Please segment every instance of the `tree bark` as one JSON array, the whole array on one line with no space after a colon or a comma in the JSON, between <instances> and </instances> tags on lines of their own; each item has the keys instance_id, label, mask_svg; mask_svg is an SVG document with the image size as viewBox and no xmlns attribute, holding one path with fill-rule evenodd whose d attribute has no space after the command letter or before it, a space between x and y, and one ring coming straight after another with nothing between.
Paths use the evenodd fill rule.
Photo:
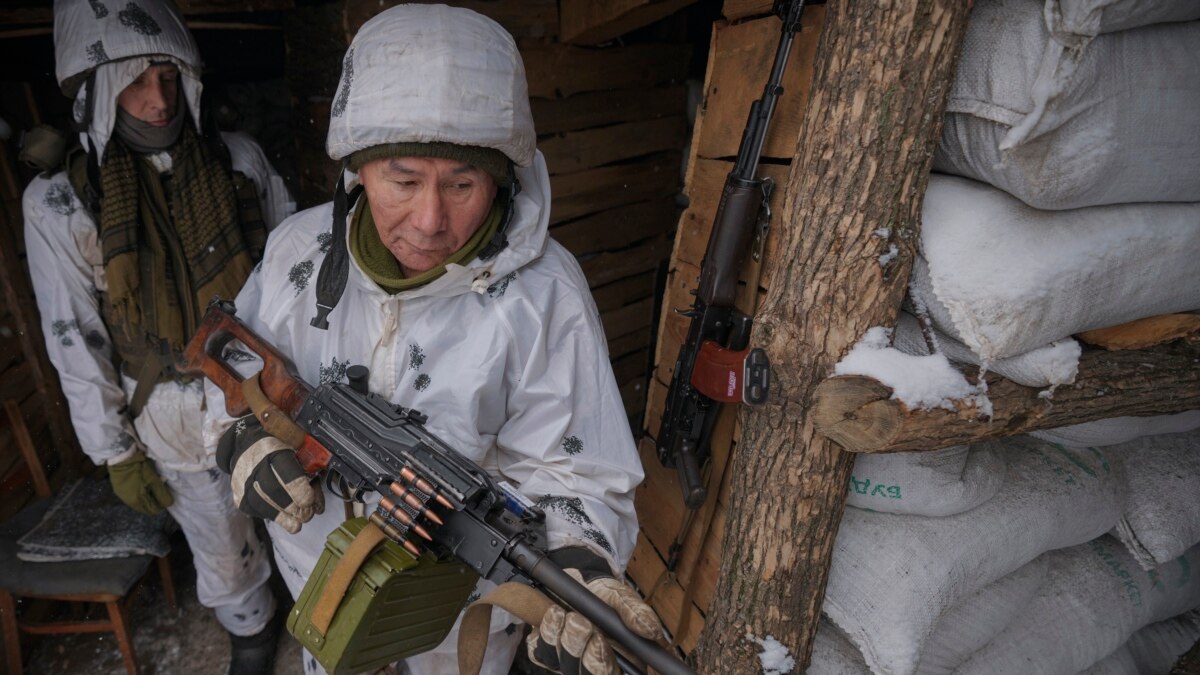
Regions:
<instances>
[{"instance_id":1,"label":"tree bark","mask_svg":"<svg viewBox=\"0 0 1200 675\"><path fill-rule=\"evenodd\" d=\"M1075 384L1058 386L1051 397L1041 397L1041 389L1022 386L989 373L987 395L993 407L990 419L983 417L977 409L964 401L955 412L943 409L909 410L902 402L890 399L893 390L870 377L840 376L823 381L815 392L811 415L819 432L840 444L847 451L868 453L931 450L999 437L1120 416L1141 416L1170 414L1200 408L1200 370L1194 365L1200 357L1200 346L1181 342L1150 350L1109 352L1091 349L1082 356Z\"/></svg>"},{"instance_id":2,"label":"tree bark","mask_svg":"<svg viewBox=\"0 0 1200 675\"><path fill-rule=\"evenodd\" d=\"M784 209L774 218L776 245L767 264L776 270L758 319L755 343L766 348L773 362L771 399L763 408L745 412L742 437L737 446L724 551L716 593L694 658L701 673L761 673L758 640L771 636L789 649L800 673L808 663L835 536L844 505L851 455L817 434L807 412L814 390L841 357L871 325L894 325L918 240L920 207L967 18L968 4L959 0L892 0L885 2L829 2L818 50L810 99L790 172Z\"/></svg>"}]
</instances>

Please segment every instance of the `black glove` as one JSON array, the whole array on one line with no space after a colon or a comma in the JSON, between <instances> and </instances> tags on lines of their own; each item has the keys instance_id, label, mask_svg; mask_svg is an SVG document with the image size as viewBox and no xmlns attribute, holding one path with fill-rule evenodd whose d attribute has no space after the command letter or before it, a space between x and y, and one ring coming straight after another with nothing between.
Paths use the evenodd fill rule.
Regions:
<instances>
[{"instance_id":1,"label":"black glove","mask_svg":"<svg viewBox=\"0 0 1200 675\"><path fill-rule=\"evenodd\" d=\"M532 629L527 639L527 647L530 659L539 666L566 675L616 675L620 673L612 649L604 635L583 615L552 605L546 612L540 624ZM653 640L661 636L659 620L651 607L644 602L635 590L622 581L615 578L607 563L602 557L582 546L573 546L550 551L548 557L618 613L623 622L638 635Z\"/></svg>"},{"instance_id":2,"label":"black glove","mask_svg":"<svg viewBox=\"0 0 1200 675\"><path fill-rule=\"evenodd\" d=\"M218 445L217 454L217 465L230 476L235 505L247 514L275 522L291 534L299 532L303 523L324 510L324 494L319 487L314 488L308 475L304 473L293 450L267 432L252 414L240 419L224 433Z\"/></svg>"}]
</instances>

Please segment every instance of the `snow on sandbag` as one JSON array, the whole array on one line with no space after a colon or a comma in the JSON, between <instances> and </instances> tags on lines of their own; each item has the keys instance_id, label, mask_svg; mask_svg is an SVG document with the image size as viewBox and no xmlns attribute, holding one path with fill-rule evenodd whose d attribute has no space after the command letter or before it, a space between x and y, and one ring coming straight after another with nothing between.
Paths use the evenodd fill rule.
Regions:
<instances>
[{"instance_id":1,"label":"snow on sandbag","mask_svg":"<svg viewBox=\"0 0 1200 675\"><path fill-rule=\"evenodd\" d=\"M1124 443L1147 436L1180 433L1200 429L1200 410L1167 415L1140 417L1116 417L1050 429L1034 431L1028 435L1074 448L1111 446Z\"/></svg>"},{"instance_id":2,"label":"snow on sandbag","mask_svg":"<svg viewBox=\"0 0 1200 675\"><path fill-rule=\"evenodd\" d=\"M1005 481L996 496L968 512L942 518L887 514L847 508L835 541L824 606L825 612L858 646L872 670L883 675L906 675L915 671L923 648L942 614L971 594L1020 568L1046 551L1086 542L1113 528L1124 509L1124 480L1120 465L1109 463L1102 449L1071 451L1024 436L1004 439Z\"/></svg>"},{"instance_id":3,"label":"snow on sandbag","mask_svg":"<svg viewBox=\"0 0 1200 675\"><path fill-rule=\"evenodd\" d=\"M948 516L972 509L995 495L1004 480L1005 464L999 452L1000 445L992 443L981 443L968 446L957 446L931 451L878 454L861 453L856 456L847 495L847 505L887 513L926 516Z\"/></svg>"},{"instance_id":4,"label":"snow on sandbag","mask_svg":"<svg viewBox=\"0 0 1200 675\"><path fill-rule=\"evenodd\" d=\"M1010 358L997 359L989 364L989 370L1017 383L1028 387L1051 387L1074 382L1077 373L1081 348L1078 342L1070 337ZM898 317L894 339L895 347L904 353L922 356L931 354L917 318L903 311ZM982 360L966 346L935 328L934 333L937 347L951 362L980 366Z\"/></svg>"},{"instance_id":5,"label":"snow on sandbag","mask_svg":"<svg viewBox=\"0 0 1200 675\"><path fill-rule=\"evenodd\" d=\"M1200 542L1200 431L1147 437L1106 449L1113 460L1124 464L1128 490L1126 509L1113 533L1124 543L1141 566L1148 570L1167 563Z\"/></svg>"},{"instance_id":6,"label":"snow on sandbag","mask_svg":"<svg viewBox=\"0 0 1200 675\"><path fill-rule=\"evenodd\" d=\"M977 591L942 614L923 649L916 675L949 675L956 672L959 665L1003 630L1030 604L1044 582L1048 571L1048 556L1043 554L1011 573Z\"/></svg>"},{"instance_id":7,"label":"snow on sandbag","mask_svg":"<svg viewBox=\"0 0 1200 675\"><path fill-rule=\"evenodd\" d=\"M1170 619L1152 624L1136 632L1127 643L1126 647L1133 659L1140 675L1167 675L1181 656L1200 640L1200 613L1194 611Z\"/></svg>"},{"instance_id":8,"label":"snow on sandbag","mask_svg":"<svg viewBox=\"0 0 1200 675\"><path fill-rule=\"evenodd\" d=\"M1200 108L1200 52L1200 22L1167 23L1110 33L1067 46L1053 37L1045 24L1042 0L979 0L973 8L946 114L942 135L933 166L936 171L971 177L996 186L1037 208L1055 210L1134 202L1200 202L1200 124L1196 124L1195 111Z\"/></svg>"},{"instance_id":9,"label":"snow on sandbag","mask_svg":"<svg viewBox=\"0 0 1200 675\"><path fill-rule=\"evenodd\" d=\"M924 200L920 255L915 260L909 292L922 299L936 327L964 343L985 361L1015 356L1082 331L1124 323L1138 318L1200 308L1200 275L1196 274L1196 260L1200 258L1200 204L1134 204L1049 212L1035 210L999 190L972 180L933 174Z\"/></svg>"},{"instance_id":10,"label":"snow on sandbag","mask_svg":"<svg viewBox=\"0 0 1200 675\"><path fill-rule=\"evenodd\" d=\"M1082 46L1086 39L1101 34L1130 29L1153 24L1194 20L1200 18L1200 4L1192 0L1045 0L1044 17L1047 26L1056 39L1068 46Z\"/></svg>"},{"instance_id":11,"label":"snow on sandbag","mask_svg":"<svg viewBox=\"0 0 1200 675\"><path fill-rule=\"evenodd\" d=\"M1107 535L1073 548L1051 552L1046 581L1030 605L1009 626L956 670L963 675L1007 673L1026 675L1051 675L1080 672L1116 650L1143 626L1173 617L1200 605L1200 547L1192 548L1180 558L1149 572L1141 569L1122 544Z\"/></svg>"}]
</instances>

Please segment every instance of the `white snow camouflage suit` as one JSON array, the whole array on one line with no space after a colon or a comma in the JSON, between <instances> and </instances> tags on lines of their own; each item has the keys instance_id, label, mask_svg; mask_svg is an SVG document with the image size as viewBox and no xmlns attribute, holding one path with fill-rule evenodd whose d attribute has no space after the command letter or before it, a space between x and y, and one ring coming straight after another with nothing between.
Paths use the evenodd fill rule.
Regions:
<instances>
[{"instance_id":1,"label":"white snow camouflage suit","mask_svg":"<svg viewBox=\"0 0 1200 675\"><path fill-rule=\"evenodd\" d=\"M302 378L313 385L344 380L347 366L361 364L370 368L369 390L428 415L428 429L495 476L516 486L547 511L549 548L581 544L604 556L616 571L624 570L638 534L632 493L644 476L608 358L606 342L586 279L574 257L549 237L549 178L543 157L536 149L523 68L510 36L491 21L471 12L438 6L410 5L392 8L363 25L348 52L332 112L327 148L334 160L381 143L442 141L496 148L515 161L521 186L506 248L491 260L448 265L445 274L427 285L390 296L369 279L351 256L346 291L329 317L329 330L314 329L317 273L332 244L332 203L296 214L271 234L263 261L236 300L239 319L294 361ZM321 552L327 535L345 518L339 499L326 492L326 509L293 535L268 522L278 565L293 595L299 595ZM521 637L506 612L495 611L484 673L506 674ZM405 660L403 673L457 673L455 629L437 649ZM206 442L213 448L229 423L220 391L210 383ZM324 672L313 657L305 655L306 673ZM245 375L257 370L257 361L237 364ZM426 33L422 27L448 25L454 30ZM347 190L359 183L356 174L346 171ZM355 208L366 208L365 194Z\"/></svg>"},{"instance_id":2,"label":"white snow camouflage suit","mask_svg":"<svg viewBox=\"0 0 1200 675\"><path fill-rule=\"evenodd\" d=\"M250 519L233 507L229 482L215 467L214 454L206 450L201 433L204 402L202 384L161 383L155 387L138 419L130 420L125 408L137 382L114 368L111 335L102 318L97 293L107 288L96 219L79 199L63 172L35 178L24 192L23 205L28 261L49 356L58 372L81 449L98 465L126 460L141 445L175 498L170 512L186 535L197 572L197 593L202 604L213 608L220 623L235 636L259 633L274 612L275 602L266 584L271 567ZM90 126L79 138L86 147L104 150L113 132L117 95L153 62L169 60L179 68L181 88L193 120L200 119L199 57L194 41L176 12L164 4L128 2L101 12L104 3L66 2L56 2L55 39L58 77L65 90L77 90L75 110L78 120L83 119L88 93L95 97ZM266 226L272 227L296 210L283 183L256 142L241 134L222 134L235 170L244 174L257 185ZM91 89L67 81L95 70ZM170 158L166 152L151 157L160 171L169 170Z\"/></svg>"}]
</instances>

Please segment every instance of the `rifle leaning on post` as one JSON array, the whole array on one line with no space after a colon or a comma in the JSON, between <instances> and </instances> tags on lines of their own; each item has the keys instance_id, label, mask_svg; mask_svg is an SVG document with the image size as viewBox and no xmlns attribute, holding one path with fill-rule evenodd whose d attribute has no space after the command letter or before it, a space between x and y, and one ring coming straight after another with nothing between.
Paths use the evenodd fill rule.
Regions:
<instances>
[{"instance_id":1,"label":"rifle leaning on post","mask_svg":"<svg viewBox=\"0 0 1200 675\"><path fill-rule=\"evenodd\" d=\"M770 219L769 199L774 185L770 178L758 178L756 174L768 126L779 95L783 92L781 83L794 35L799 29L804 0L775 1L774 11L782 20L782 33L771 72L761 99L752 103L734 167L726 178L700 272L699 285L693 307L683 314L691 319L687 337L680 350L667 395L666 405L656 440L659 460L664 466L678 468L685 506L693 510L703 505L708 493L700 471L709 455L711 438L721 403L762 404L767 398L769 386L769 359L762 349L748 347L753 318L735 309L739 271L754 233L754 260L760 260Z\"/></svg>"},{"instance_id":2,"label":"rifle leaning on post","mask_svg":"<svg viewBox=\"0 0 1200 675\"><path fill-rule=\"evenodd\" d=\"M295 449L299 463L310 476L326 469L329 488L344 499L360 501L373 490L385 496L369 520L416 557L422 552L415 542L439 555L453 555L481 576L498 584L515 580L543 590L564 607L582 614L616 643L663 675L695 675L689 668L657 644L633 633L612 609L548 558L544 549L544 514L505 484L500 483L425 428L426 417L416 410L403 408L367 391L368 369L359 365L347 369L349 384L325 384L315 388L302 380L286 357L237 319L231 303L213 303L186 349L187 372L205 375L223 390L228 414L241 417L253 410L269 433L292 428L296 436L280 439ZM224 357L224 347L235 338L261 358L264 365L257 375L243 379ZM617 658L625 672L641 673L618 653Z\"/></svg>"}]
</instances>

